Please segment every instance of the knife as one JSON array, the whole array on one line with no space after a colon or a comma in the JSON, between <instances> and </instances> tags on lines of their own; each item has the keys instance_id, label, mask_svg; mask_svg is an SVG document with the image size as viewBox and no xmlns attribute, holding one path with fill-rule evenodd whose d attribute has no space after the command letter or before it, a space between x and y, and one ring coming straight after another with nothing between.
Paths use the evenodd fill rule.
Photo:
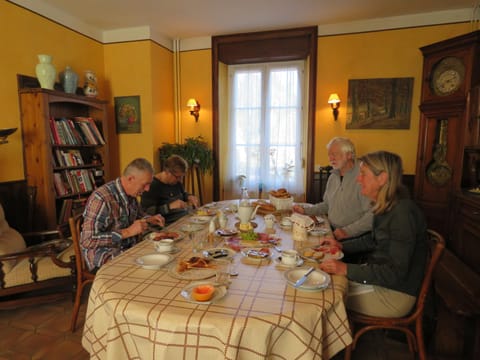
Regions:
<instances>
[{"instance_id":1,"label":"knife","mask_svg":"<svg viewBox=\"0 0 480 360\"><path fill-rule=\"evenodd\" d=\"M295 282L294 287L297 288L304 284L308 277L315 269L314 267L310 267L306 273L298 280Z\"/></svg>"}]
</instances>

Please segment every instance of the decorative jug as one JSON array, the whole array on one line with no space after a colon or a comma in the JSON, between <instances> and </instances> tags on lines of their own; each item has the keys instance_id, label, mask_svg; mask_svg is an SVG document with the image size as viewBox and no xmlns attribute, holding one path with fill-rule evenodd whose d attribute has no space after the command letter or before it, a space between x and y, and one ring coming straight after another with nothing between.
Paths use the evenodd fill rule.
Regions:
<instances>
[{"instance_id":1,"label":"decorative jug","mask_svg":"<svg viewBox=\"0 0 480 360\"><path fill-rule=\"evenodd\" d=\"M37 78L42 88L53 90L56 76L56 70L54 66L51 62L52 60L52 56L43 54L38 55L39 62L36 66L35 70Z\"/></svg>"}]
</instances>

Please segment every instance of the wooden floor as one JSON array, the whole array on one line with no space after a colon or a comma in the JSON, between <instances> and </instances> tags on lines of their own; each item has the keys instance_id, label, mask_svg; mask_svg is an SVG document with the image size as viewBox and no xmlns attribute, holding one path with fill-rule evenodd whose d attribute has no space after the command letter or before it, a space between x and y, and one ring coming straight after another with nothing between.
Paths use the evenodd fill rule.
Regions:
<instances>
[{"instance_id":1,"label":"wooden floor","mask_svg":"<svg viewBox=\"0 0 480 360\"><path fill-rule=\"evenodd\" d=\"M76 332L72 334L69 329L72 307L72 301L69 298L55 302L11 310L0 310L0 360L26 360L41 359L54 360L59 359L78 360L89 359L89 354L81 347L81 338L86 309L86 299L83 301L78 320ZM382 332L376 333L364 334L352 358L356 360L407 360L415 358L409 353L407 345L400 341L393 340L385 336ZM334 360L343 360L343 352L335 355Z\"/></svg>"}]
</instances>

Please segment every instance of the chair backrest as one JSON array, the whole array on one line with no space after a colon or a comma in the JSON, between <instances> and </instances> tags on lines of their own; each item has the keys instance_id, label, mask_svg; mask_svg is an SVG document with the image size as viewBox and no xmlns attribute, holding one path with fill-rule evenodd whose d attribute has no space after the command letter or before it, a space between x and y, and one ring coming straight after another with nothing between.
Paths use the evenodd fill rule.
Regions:
<instances>
[{"instance_id":1,"label":"chair backrest","mask_svg":"<svg viewBox=\"0 0 480 360\"><path fill-rule=\"evenodd\" d=\"M428 293L432 283L433 275L436 266L442 254L445 247L445 242L444 238L440 234L433 230L429 229L427 231L427 237L428 253L425 272L420 291L417 300L416 307L414 312L411 316L415 317L422 313Z\"/></svg>"},{"instance_id":2,"label":"chair backrest","mask_svg":"<svg viewBox=\"0 0 480 360\"><path fill-rule=\"evenodd\" d=\"M88 271L86 265L80 245L80 235L83 222L83 214L79 214L69 218L69 225L73 244L75 255L75 260L76 264L75 264L77 272L77 279L80 275L80 279L83 272Z\"/></svg>"}]
</instances>

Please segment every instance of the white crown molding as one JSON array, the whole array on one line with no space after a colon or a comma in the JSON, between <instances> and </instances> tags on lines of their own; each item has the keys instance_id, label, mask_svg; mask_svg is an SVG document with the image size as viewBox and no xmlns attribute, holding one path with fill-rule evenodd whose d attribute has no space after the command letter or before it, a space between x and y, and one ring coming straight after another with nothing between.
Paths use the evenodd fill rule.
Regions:
<instances>
[{"instance_id":1,"label":"white crown molding","mask_svg":"<svg viewBox=\"0 0 480 360\"><path fill-rule=\"evenodd\" d=\"M79 20L45 3L34 0L8 0L21 6L100 42L104 44L130 41L151 40L173 51L173 40L166 37L158 31L154 31L148 26L144 26L104 31ZM383 18L324 25L318 25L318 36L324 36L385 30L423 26L447 24L472 21L474 17L471 8L452 10ZM211 48L211 36L180 39L180 51L190 51Z\"/></svg>"},{"instance_id":2,"label":"white crown molding","mask_svg":"<svg viewBox=\"0 0 480 360\"><path fill-rule=\"evenodd\" d=\"M384 30L389 30L414 27L427 26L467 22L472 20L472 9L459 9L461 10L441 11L435 12L401 16L382 18L342 23L323 25L318 25L318 35L321 36L345 34Z\"/></svg>"}]
</instances>

